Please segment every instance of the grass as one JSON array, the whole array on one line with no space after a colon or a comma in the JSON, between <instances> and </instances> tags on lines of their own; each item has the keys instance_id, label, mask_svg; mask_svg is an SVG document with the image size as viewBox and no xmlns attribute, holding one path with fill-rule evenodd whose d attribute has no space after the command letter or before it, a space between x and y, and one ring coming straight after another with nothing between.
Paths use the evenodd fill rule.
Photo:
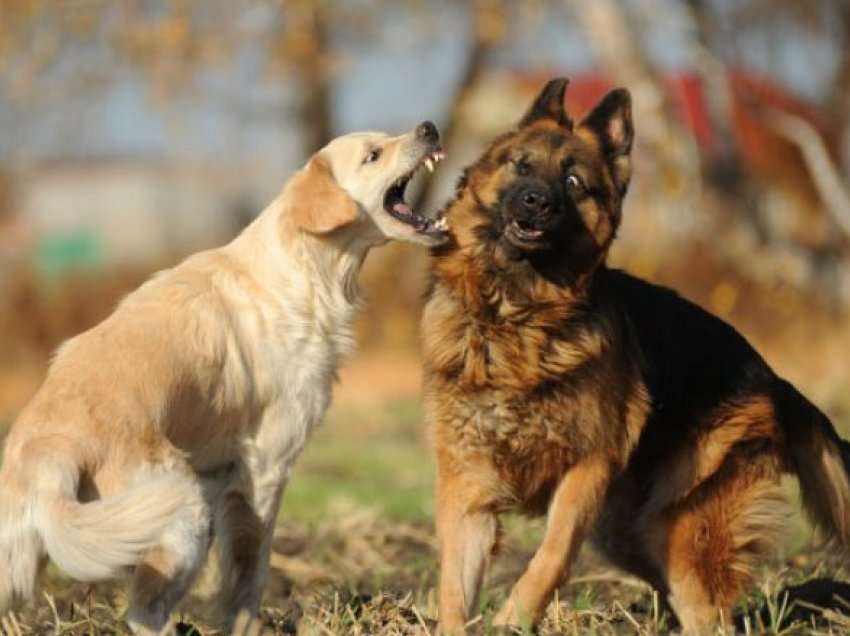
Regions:
<instances>
[{"instance_id":1,"label":"grass","mask_svg":"<svg viewBox=\"0 0 850 636\"><path fill-rule=\"evenodd\" d=\"M271 573L262 615L264 632L271 634L435 634L437 560L432 508L433 465L421 431L421 415L415 399L383 401L380 405L347 401L334 407L299 462L284 499L275 538ZM614 570L588 549L579 558L569 584L563 585L537 633L544 634L648 635L666 633L674 622L655 593L642 582ZM848 579L841 557L813 547L811 534L799 517L794 517L782 559L764 566L758 589L751 590L739 609L750 609L749 634L850 634L850 621L840 612L806 614L792 608L780 593L785 586L820 577ZM49 569L36 604L0 624L0 634L126 634L128 629L122 619L127 603L124 585L117 583L92 586L68 581ZM482 612L470 631L480 634L497 634L490 620L530 557L542 534L542 521L508 518L503 548L495 560L481 599ZM195 616L199 601L190 600L178 618L204 634L214 634Z\"/></svg>"},{"instance_id":2,"label":"grass","mask_svg":"<svg viewBox=\"0 0 850 636\"><path fill-rule=\"evenodd\" d=\"M313 522L327 517L329 507L345 502L374 509L392 521L420 521L432 517L431 493L434 472L430 454L422 442L421 417L417 403L411 400L390 401L379 409L356 405L343 409L332 409L325 424L318 430L300 459L296 473L285 494L281 517Z\"/></svg>"}]
</instances>

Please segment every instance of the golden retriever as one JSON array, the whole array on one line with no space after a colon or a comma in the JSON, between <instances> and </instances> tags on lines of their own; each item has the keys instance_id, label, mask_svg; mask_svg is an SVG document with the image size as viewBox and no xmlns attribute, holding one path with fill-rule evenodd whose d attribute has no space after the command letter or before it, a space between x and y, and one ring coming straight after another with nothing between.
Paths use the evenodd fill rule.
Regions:
<instances>
[{"instance_id":1,"label":"golden retriever","mask_svg":"<svg viewBox=\"0 0 850 636\"><path fill-rule=\"evenodd\" d=\"M277 199L229 245L193 255L171 270L160 272L123 300L109 318L61 346L39 391L21 413L6 439L0 476L0 615L32 596L35 579L45 553L68 575L83 582L113 577L125 568L134 568L127 621L136 633L170 633L169 614L194 580L214 534L223 578L217 604L226 630L239 614L257 615L267 573L271 538L282 492L299 453L328 406L337 366L354 345L352 323L357 303L357 273L369 249L394 237L431 246L445 239L445 221L417 215L404 201L405 186L418 167L432 168L442 157L436 126L424 121L412 132L395 137L380 133L355 133L333 140L292 177Z\"/></svg>"}]
</instances>

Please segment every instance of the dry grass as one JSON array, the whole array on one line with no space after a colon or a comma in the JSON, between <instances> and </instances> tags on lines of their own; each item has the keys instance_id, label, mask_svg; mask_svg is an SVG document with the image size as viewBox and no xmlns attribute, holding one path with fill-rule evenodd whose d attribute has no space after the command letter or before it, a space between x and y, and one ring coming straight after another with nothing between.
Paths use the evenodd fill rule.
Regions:
<instances>
[{"instance_id":1,"label":"dry grass","mask_svg":"<svg viewBox=\"0 0 850 636\"><path fill-rule=\"evenodd\" d=\"M384 636L435 633L437 558L431 511L432 472L429 455L416 428L420 415L415 401L364 405L348 399L334 407L328 421L304 455L286 496L275 538L271 573L262 614L262 632L269 634L347 634ZM570 582L562 587L539 629L538 634L649 635L667 633L674 623L662 602L645 583L614 570L590 550L582 552ZM838 611L805 613L804 608L783 603L782 589L812 579L849 580L850 574L841 555L814 548L811 535L798 517L790 529L784 558L764 566L758 588L751 590L739 611L750 608L749 633L787 634L850 634L850 620ZM38 602L2 625L8 634L128 634L122 619L127 605L123 583L91 585L71 583L49 569ZM530 557L542 530L542 521L508 518L502 550L496 557L481 602L482 613L471 625L472 634L521 633L496 631L489 622ZM177 618L186 633L216 634L200 617L201 600L188 601Z\"/></svg>"},{"instance_id":2,"label":"dry grass","mask_svg":"<svg viewBox=\"0 0 850 636\"><path fill-rule=\"evenodd\" d=\"M430 525L421 523L391 522L374 511L361 508L338 509L336 520L322 522L313 529L296 523L282 523L276 540L271 579L262 614L262 632L270 634L360 634L365 635L434 634L436 626L435 590L434 586L436 558ZM571 584L562 587L539 629L538 634L650 635L668 632L673 621L658 597L643 583L610 569L590 553L583 555ZM9 619L2 625L8 634L123 634L128 632L121 618L127 603L120 586L69 584L50 576L38 606ZM763 607L761 614L750 612L749 633L802 634L846 634L850 628L850 619L836 611L805 613L783 601L780 591L785 585L816 576L848 576L835 559L814 550L803 555L809 564L792 568L779 564L765 570L762 585L747 598L750 608ZM517 574L530 553L516 527L510 535L506 551L497 559L483 603L483 614L473 621L471 633L484 634L497 633L488 622L507 591L507 582ZM190 625L201 634L216 634L188 612L178 617L186 634Z\"/></svg>"}]
</instances>

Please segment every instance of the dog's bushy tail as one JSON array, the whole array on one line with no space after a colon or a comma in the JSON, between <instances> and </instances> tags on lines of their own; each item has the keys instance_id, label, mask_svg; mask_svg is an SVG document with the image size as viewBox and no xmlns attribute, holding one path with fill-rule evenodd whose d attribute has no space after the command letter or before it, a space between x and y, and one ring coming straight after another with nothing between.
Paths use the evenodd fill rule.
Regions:
<instances>
[{"instance_id":1,"label":"dog's bushy tail","mask_svg":"<svg viewBox=\"0 0 850 636\"><path fill-rule=\"evenodd\" d=\"M121 568L137 563L145 551L156 544L165 527L190 493L190 483L183 474L174 472L164 473L129 488L117 495L87 503L77 501L79 468L56 458L42 457L36 466L28 465L19 474L9 475L13 465L16 473L23 468L16 462L6 462L0 478L9 477L7 482L0 481L0 615L31 597L40 563L45 552L67 574L77 580L92 581L115 576ZM31 476L27 484L20 477L21 473Z\"/></svg>"},{"instance_id":2,"label":"dog's bushy tail","mask_svg":"<svg viewBox=\"0 0 850 636\"><path fill-rule=\"evenodd\" d=\"M0 617L19 604L31 598L43 550L43 545L32 524L26 521L30 514L30 503L18 496L4 471L0 471Z\"/></svg>"},{"instance_id":3,"label":"dog's bushy tail","mask_svg":"<svg viewBox=\"0 0 850 636\"><path fill-rule=\"evenodd\" d=\"M845 548L850 548L850 444L839 437L829 419L789 383L780 381L774 398L779 421L785 437L786 459L789 469L797 475L802 493L803 504L810 518L823 533L827 539L836 540Z\"/></svg>"}]
</instances>

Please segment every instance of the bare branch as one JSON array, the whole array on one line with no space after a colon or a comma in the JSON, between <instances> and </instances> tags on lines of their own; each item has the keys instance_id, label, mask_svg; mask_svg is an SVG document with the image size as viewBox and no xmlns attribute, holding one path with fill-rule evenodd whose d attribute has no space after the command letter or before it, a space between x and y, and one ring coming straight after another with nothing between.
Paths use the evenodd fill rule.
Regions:
<instances>
[{"instance_id":1,"label":"bare branch","mask_svg":"<svg viewBox=\"0 0 850 636\"><path fill-rule=\"evenodd\" d=\"M850 239L850 194L842 180L837 168L830 157L823 140L815 128L805 119L779 110L764 108L765 121L775 132L799 147L817 190L829 214L847 238Z\"/></svg>"},{"instance_id":2,"label":"bare branch","mask_svg":"<svg viewBox=\"0 0 850 636\"><path fill-rule=\"evenodd\" d=\"M616 84L627 87L632 92L635 120L640 121L640 143L647 147L656 161L667 170L678 173L693 174L697 171L698 159L690 138L677 123L659 77L659 73L650 60L640 39L630 23L628 9L625 5L614 0L566 0L567 6L572 8L579 23L594 46L602 64L609 76Z\"/></svg>"}]
</instances>

